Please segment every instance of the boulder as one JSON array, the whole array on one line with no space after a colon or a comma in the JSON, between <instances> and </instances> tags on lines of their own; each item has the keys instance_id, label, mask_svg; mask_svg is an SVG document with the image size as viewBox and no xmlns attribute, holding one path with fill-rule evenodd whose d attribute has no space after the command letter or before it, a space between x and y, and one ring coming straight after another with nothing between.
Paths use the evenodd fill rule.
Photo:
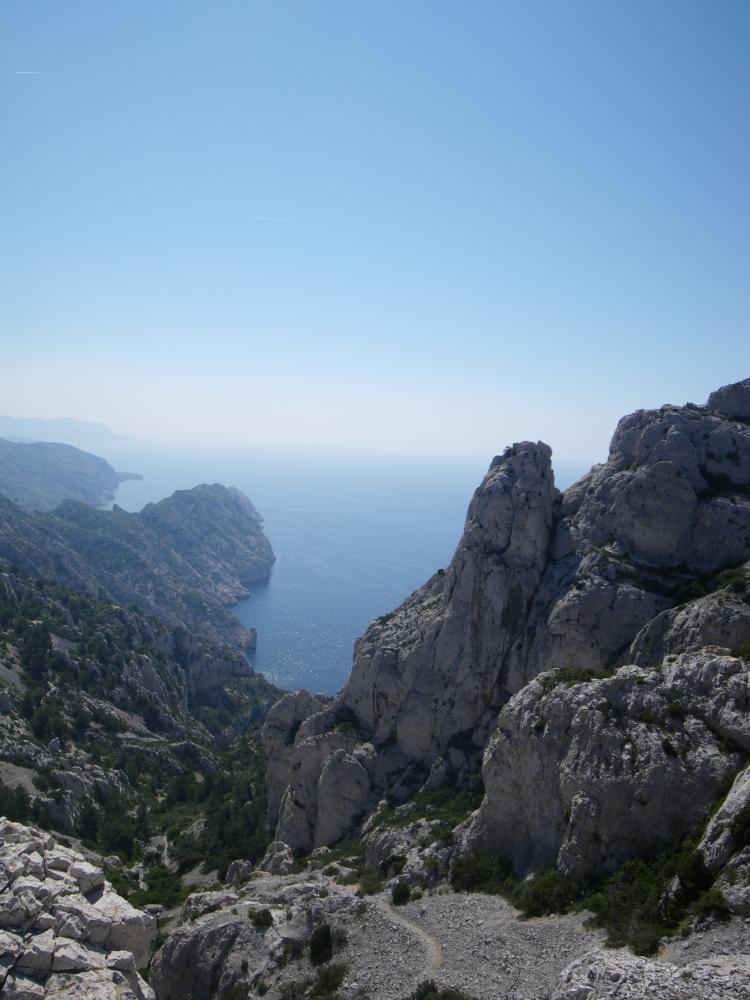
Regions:
<instances>
[{"instance_id":1,"label":"boulder","mask_svg":"<svg viewBox=\"0 0 750 1000\"><path fill-rule=\"evenodd\" d=\"M271 874L286 874L293 868L294 862L294 858L290 847L286 844L280 841L273 841L268 847L263 858L259 863L258 868Z\"/></svg>"}]
</instances>

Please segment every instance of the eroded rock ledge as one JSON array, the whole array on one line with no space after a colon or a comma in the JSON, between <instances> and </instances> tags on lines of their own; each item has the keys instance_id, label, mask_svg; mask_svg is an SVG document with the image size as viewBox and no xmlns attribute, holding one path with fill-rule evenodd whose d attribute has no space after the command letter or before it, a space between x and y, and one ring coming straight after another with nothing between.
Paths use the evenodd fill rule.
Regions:
<instances>
[{"instance_id":1,"label":"eroded rock ledge","mask_svg":"<svg viewBox=\"0 0 750 1000\"><path fill-rule=\"evenodd\" d=\"M137 972L148 964L156 928L155 918L132 907L115 892L100 868L86 861L82 855L58 843L46 833L0 818L0 992L5 1000L32 1000L39 998L95 1000L153 1000L154 993Z\"/></svg>"}]
</instances>

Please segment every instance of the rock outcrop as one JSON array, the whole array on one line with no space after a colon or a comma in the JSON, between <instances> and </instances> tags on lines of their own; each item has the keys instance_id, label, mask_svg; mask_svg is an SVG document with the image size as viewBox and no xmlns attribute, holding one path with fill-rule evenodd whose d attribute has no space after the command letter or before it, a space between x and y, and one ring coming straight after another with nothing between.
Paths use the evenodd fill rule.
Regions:
<instances>
[{"instance_id":1,"label":"rock outcrop","mask_svg":"<svg viewBox=\"0 0 750 1000\"><path fill-rule=\"evenodd\" d=\"M0 557L30 576L56 580L74 589L136 607L171 626L187 628L208 639L242 646L252 638L227 607L248 596L248 585L268 575L275 558L262 528L262 518L241 491L215 484L178 492L158 503L148 505L139 513L129 513L116 506L108 512L68 500L48 514L32 514L0 496Z\"/></svg>"},{"instance_id":2,"label":"rock outcrop","mask_svg":"<svg viewBox=\"0 0 750 1000\"><path fill-rule=\"evenodd\" d=\"M0 819L0 993L9 1000L51 997L109 998L121 1000L153 1000L154 993L137 972L149 962L156 929L155 918L133 908L113 890L100 869L74 851L59 844L42 831Z\"/></svg>"},{"instance_id":3,"label":"rock outcrop","mask_svg":"<svg viewBox=\"0 0 750 1000\"><path fill-rule=\"evenodd\" d=\"M627 952L598 949L572 963L563 973L551 1000L602 1000L607 997L622 1000L641 1000L646 997L658 997L663 1000L745 1000L750 994L750 959L747 955L703 960L681 966L639 958Z\"/></svg>"},{"instance_id":4,"label":"rock outcrop","mask_svg":"<svg viewBox=\"0 0 750 1000\"><path fill-rule=\"evenodd\" d=\"M471 853L487 851L506 857L519 877L545 867L592 876L612 872L627 860L665 848L705 818L750 750L750 662L709 649L669 659L659 671L624 665L610 677L576 684L550 672L537 677L505 706L484 757L485 797L466 834L464 849Z\"/></svg>"},{"instance_id":5,"label":"rock outcrop","mask_svg":"<svg viewBox=\"0 0 750 1000\"><path fill-rule=\"evenodd\" d=\"M305 874L285 879L261 874L243 890L195 893L185 902L181 922L156 954L151 969L150 980L160 1000L215 1000L243 995L251 989L263 995L272 983L293 983L312 968L303 956L313 931L324 923L338 930L343 939L355 916L366 908L351 892L334 891L331 881L318 874Z\"/></svg>"},{"instance_id":6,"label":"rock outcrop","mask_svg":"<svg viewBox=\"0 0 750 1000\"><path fill-rule=\"evenodd\" d=\"M479 767L480 756L504 705L540 673L554 668L601 673L632 662L654 668L669 654L716 644L731 649L747 641L749 620L743 565L750 556L750 379L712 393L708 404L639 411L619 421L607 460L562 494L555 490L548 446L524 442L495 459L469 506L465 531L452 562L394 612L374 622L356 646L352 674L339 697L301 722L293 711L285 728L280 719L266 732L270 801L280 803L275 836L297 850L332 843L360 825L385 794L398 802L421 787L462 781ZM572 803L578 825L594 806L582 800ZM540 844L538 857L547 857L551 849ZM548 767L559 770L553 749ZM591 864L611 864L603 855ZM720 574L737 570L729 581Z\"/></svg>"}]
</instances>

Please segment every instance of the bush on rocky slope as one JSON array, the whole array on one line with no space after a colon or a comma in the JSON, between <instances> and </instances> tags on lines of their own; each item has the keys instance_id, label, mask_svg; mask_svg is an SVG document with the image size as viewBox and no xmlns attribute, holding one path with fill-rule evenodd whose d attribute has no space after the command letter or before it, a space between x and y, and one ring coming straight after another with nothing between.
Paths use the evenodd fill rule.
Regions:
<instances>
[{"instance_id":1,"label":"bush on rocky slope","mask_svg":"<svg viewBox=\"0 0 750 1000\"><path fill-rule=\"evenodd\" d=\"M595 880L574 873L565 875L554 869L543 869L526 879L516 879L510 873L510 866L493 856L479 855L458 857L451 868L451 884L455 892L479 892L504 895L526 918L575 910L590 910L594 924L607 930L607 943L613 947L628 946L638 954L653 954L662 938L676 933L693 917L727 917L729 912L720 891L713 886L714 877L706 868L701 854L696 849L699 837L691 836L650 861L634 860L627 862L611 876Z\"/></svg>"}]
</instances>

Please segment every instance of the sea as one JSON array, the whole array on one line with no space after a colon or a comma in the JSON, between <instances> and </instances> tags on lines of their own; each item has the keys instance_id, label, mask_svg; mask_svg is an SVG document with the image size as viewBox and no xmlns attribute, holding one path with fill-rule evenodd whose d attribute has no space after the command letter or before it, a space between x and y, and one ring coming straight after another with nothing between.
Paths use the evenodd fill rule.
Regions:
<instances>
[{"instance_id":1,"label":"sea","mask_svg":"<svg viewBox=\"0 0 750 1000\"><path fill-rule=\"evenodd\" d=\"M249 597L233 609L242 623L258 631L257 651L248 655L253 667L282 689L307 689L333 695L343 686L351 667L354 642L373 619L392 610L450 560L462 533L467 506L492 457L442 458L324 455L240 451L224 448L158 448L120 441L98 444L96 450L120 472L142 473L143 480L127 480L120 485L115 502L127 511L137 511L179 489L215 482L238 487L248 496L264 518L264 529L277 556L269 579L252 586ZM564 488L586 469L567 467L557 472L558 485Z\"/></svg>"}]
</instances>

